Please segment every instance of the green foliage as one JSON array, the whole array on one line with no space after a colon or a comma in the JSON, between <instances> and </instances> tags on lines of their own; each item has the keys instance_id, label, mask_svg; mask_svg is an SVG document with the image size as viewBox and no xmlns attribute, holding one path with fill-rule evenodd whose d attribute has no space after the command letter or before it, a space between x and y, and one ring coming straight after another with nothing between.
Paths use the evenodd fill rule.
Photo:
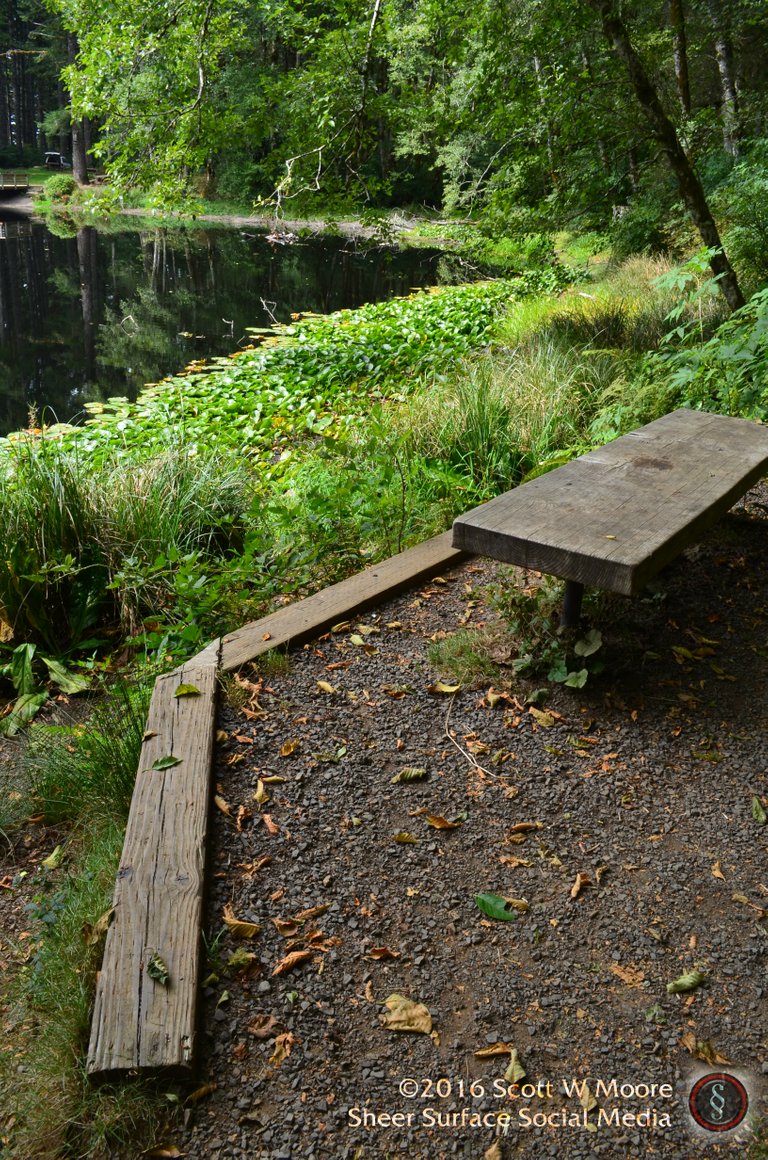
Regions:
<instances>
[{"instance_id":1,"label":"green foliage","mask_svg":"<svg viewBox=\"0 0 768 1160\"><path fill-rule=\"evenodd\" d=\"M47 436L8 444L0 483L0 539L5 545L5 557L0 568L0 617L16 637L39 642L53 656L102 643L104 639L87 641L85 635L98 625L101 634L117 616L125 632L134 632L143 616L159 613L198 586L203 561L217 559L243 546L243 517L250 499L243 462L211 452L192 457L172 438L160 433L154 455L128 457L106 456L96 474L78 450ZM190 562L198 569L190 580ZM158 452L164 438L165 452Z\"/></svg>"},{"instance_id":2,"label":"green foliage","mask_svg":"<svg viewBox=\"0 0 768 1160\"><path fill-rule=\"evenodd\" d=\"M85 428L67 431L65 438L96 463L113 448L118 455L131 448L147 451L161 448L168 428L178 431L191 455L205 448L230 446L261 461L267 474L275 474L270 465L297 442L322 434L330 437L340 429L340 419L366 414L375 399L405 396L418 382L449 370L458 359L487 340L496 316L516 291L511 283L497 282L447 288L325 316L313 316L279 328L259 346L146 388L135 404L116 398L105 404L86 404L92 416Z\"/></svg>"},{"instance_id":3,"label":"green foliage","mask_svg":"<svg viewBox=\"0 0 768 1160\"><path fill-rule=\"evenodd\" d=\"M29 731L23 762L23 776L32 800L32 812L43 815L47 823L73 822L108 817L116 820L127 817L139 761L151 689L151 680L146 679L114 686L107 695L95 703L86 724L67 726L33 725Z\"/></svg>"},{"instance_id":4,"label":"green foliage","mask_svg":"<svg viewBox=\"0 0 768 1160\"><path fill-rule=\"evenodd\" d=\"M724 242L734 264L747 275L750 282L759 285L768 280L768 139L759 139L751 144L748 155L733 168L718 186L713 197L714 206L724 223Z\"/></svg>"},{"instance_id":5,"label":"green foliage","mask_svg":"<svg viewBox=\"0 0 768 1160\"><path fill-rule=\"evenodd\" d=\"M67 204L78 189L77 183L71 175L62 173L52 176L44 184L44 198L54 204Z\"/></svg>"},{"instance_id":6,"label":"green foliage","mask_svg":"<svg viewBox=\"0 0 768 1160\"><path fill-rule=\"evenodd\" d=\"M559 622L565 584L550 577L527 581L525 588L519 585L514 572L510 570L506 582L495 586L491 592L491 599L516 641L517 657L512 666L515 672L526 677L542 677L578 689L585 685L590 675L602 672L603 664L595 655L603 644L599 630L570 630L562 628Z\"/></svg>"},{"instance_id":7,"label":"green foliage","mask_svg":"<svg viewBox=\"0 0 768 1160\"><path fill-rule=\"evenodd\" d=\"M475 629L461 629L430 645L427 651L428 660L440 674L462 685L470 685L477 681L499 681L501 670L499 665L491 655L491 651L496 651L503 642L500 638L498 631Z\"/></svg>"}]
</instances>

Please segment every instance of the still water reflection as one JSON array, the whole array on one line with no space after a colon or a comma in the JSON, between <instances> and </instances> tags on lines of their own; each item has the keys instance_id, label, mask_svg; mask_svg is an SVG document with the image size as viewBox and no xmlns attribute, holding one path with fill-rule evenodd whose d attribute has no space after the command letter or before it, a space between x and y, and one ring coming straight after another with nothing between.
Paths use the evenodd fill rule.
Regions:
<instances>
[{"instance_id":1,"label":"still water reflection","mask_svg":"<svg viewBox=\"0 0 768 1160\"><path fill-rule=\"evenodd\" d=\"M30 408L62 420L76 419L84 401L119 395L134 397L142 385L181 369L193 359L229 353L247 342L246 326L267 327L273 319L287 322L292 312L325 312L388 298L437 281L438 252L364 248L344 239L308 239L289 245L272 244L252 230L227 227L126 229L114 226L106 233L88 225L62 238L41 223L4 211L0 220L0 435L26 424Z\"/></svg>"}]
</instances>

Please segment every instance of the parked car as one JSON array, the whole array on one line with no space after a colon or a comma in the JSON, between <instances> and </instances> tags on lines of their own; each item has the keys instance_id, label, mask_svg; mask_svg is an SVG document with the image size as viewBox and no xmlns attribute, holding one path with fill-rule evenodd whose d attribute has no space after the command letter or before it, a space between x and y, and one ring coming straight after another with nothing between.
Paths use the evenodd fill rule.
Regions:
<instances>
[{"instance_id":1,"label":"parked car","mask_svg":"<svg viewBox=\"0 0 768 1160\"><path fill-rule=\"evenodd\" d=\"M71 168L71 161L59 152L46 152L44 155L44 164L46 168L57 169L67 169Z\"/></svg>"}]
</instances>

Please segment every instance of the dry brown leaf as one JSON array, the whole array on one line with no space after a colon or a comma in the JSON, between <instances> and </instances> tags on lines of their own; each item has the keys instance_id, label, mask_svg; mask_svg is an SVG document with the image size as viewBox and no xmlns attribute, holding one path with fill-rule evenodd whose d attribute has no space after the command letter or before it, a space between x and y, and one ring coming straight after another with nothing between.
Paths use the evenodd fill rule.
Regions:
<instances>
[{"instance_id":1,"label":"dry brown leaf","mask_svg":"<svg viewBox=\"0 0 768 1160\"><path fill-rule=\"evenodd\" d=\"M205 1098L218 1088L216 1082L208 1082L199 1087L189 1094L184 1101L185 1105L195 1104Z\"/></svg>"},{"instance_id":2,"label":"dry brown leaf","mask_svg":"<svg viewBox=\"0 0 768 1160\"><path fill-rule=\"evenodd\" d=\"M160 1146L141 1153L141 1155L158 1160L176 1160L187 1155L187 1153L182 1152L175 1146Z\"/></svg>"},{"instance_id":3,"label":"dry brown leaf","mask_svg":"<svg viewBox=\"0 0 768 1160\"><path fill-rule=\"evenodd\" d=\"M555 723L556 719L554 714L550 711L540 710L533 706L529 706L529 713L534 719L538 725L544 728L552 727Z\"/></svg>"},{"instance_id":4,"label":"dry brown leaf","mask_svg":"<svg viewBox=\"0 0 768 1160\"><path fill-rule=\"evenodd\" d=\"M413 844L419 842L416 836L409 832L400 831L392 837L394 841L399 844Z\"/></svg>"},{"instance_id":5,"label":"dry brown leaf","mask_svg":"<svg viewBox=\"0 0 768 1160\"><path fill-rule=\"evenodd\" d=\"M95 924L85 922L82 929L84 938L87 946L93 946L97 944L106 933L111 923L115 912L114 907L102 914Z\"/></svg>"},{"instance_id":6,"label":"dry brown leaf","mask_svg":"<svg viewBox=\"0 0 768 1160\"><path fill-rule=\"evenodd\" d=\"M244 805L241 805L238 809L235 821L236 821L236 828L237 832L242 832L244 823L253 816L252 811Z\"/></svg>"},{"instance_id":7,"label":"dry brown leaf","mask_svg":"<svg viewBox=\"0 0 768 1160\"><path fill-rule=\"evenodd\" d=\"M214 802L216 806L225 816L230 817L231 815L231 806L221 795L217 794L214 797Z\"/></svg>"},{"instance_id":8,"label":"dry brown leaf","mask_svg":"<svg viewBox=\"0 0 768 1160\"><path fill-rule=\"evenodd\" d=\"M259 805L264 805L269 799L269 794L265 787L264 783L262 779L257 779L257 789L252 799Z\"/></svg>"},{"instance_id":9,"label":"dry brown leaf","mask_svg":"<svg viewBox=\"0 0 768 1160\"><path fill-rule=\"evenodd\" d=\"M282 745L279 752L281 757L288 757L295 753L300 747L301 743L300 739L293 738L285 741Z\"/></svg>"},{"instance_id":10,"label":"dry brown leaf","mask_svg":"<svg viewBox=\"0 0 768 1160\"><path fill-rule=\"evenodd\" d=\"M379 1016L380 1023L388 1030L432 1034L432 1020L429 1010L422 1004L408 999L395 992L384 1001L388 1014Z\"/></svg>"},{"instance_id":11,"label":"dry brown leaf","mask_svg":"<svg viewBox=\"0 0 768 1160\"><path fill-rule=\"evenodd\" d=\"M431 827L440 830L450 830L458 827L463 824L461 820L451 821L441 816L433 815L427 815L425 819L426 823Z\"/></svg>"},{"instance_id":12,"label":"dry brown leaf","mask_svg":"<svg viewBox=\"0 0 768 1160\"><path fill-rule=\"evenodd\" d=\"M682 1036L680 1042L693 1056L713 1066L724 1064L729 1064L731 1060L718 1052L710 1041L697 1039L694 1033L689 1031Z\"/></svg>"},{"instance_id":13,"label":"dry brown leaf","mask_svg":"<svg viewBox=\"0 0 768 1160\"><path fill-rule=\"evenodd\" d=\"M631 966L625 967L618 964L612 964L610 968L611 972L613 973L626 984L631 987L637 987L641 986L645 979L644 973L640 970Z\"/></svg>"},{"instance_id":14,"label":"dry brown leaf","mask_svg":"<svg viewBox=\"0 0 768 1160\"><path fill-rule=\"evenodd\" d=\"M596 1107L598 1102L594 1095L590 1091L589 1084L585 1081L581 1090L579 1101L584 1110L588 1112Z\"/></svg>"},{"instance_id":15,"label":"dry brown leaf","mask_svg":"<svg viewBox=\"0 0 768 1160\"><path fill-rule=\"evenodd\" d=\"M375 947L370 950L367 957L376 961L384 959L395 959L400 957L401 953L400 951L395 952L384 946L380 947Z\"/></svg>"},{"instance_id":16,"label":"dry brown leaf","mask_svg":"<svg viewBox=\"0 0 768 1160\"><path fill-rule=\"evenodd\" d=\"M293 1045L301 1042L290 1032L284 1032L276 1037L275 1044L275 1050L269 1060L269 1064L274 1067L279 1067L286 1058L290 1055Z\"/></svg>"},{"instance_id":17,"label":"dry brown leaf","mask_svg":"<svg viewBox=\"0 0 768 1160\"><path fill-rule=\"evenodd\" d=\"M227 759L225 764L228 766L233 766L241 763L246 760L246 755L242 753L236 753L231 755Z\"/></svg>"},{"instance_id":18,"label":"dry brown leaf","mask_svg":"<svg viewBox=\"0 0 768 1160\"><path fill-rule=\"evenodd\" d=\"M279 834L280 830L276 823L273 820L270 815L265 813L266 814L262 814L262 821L270 834L275 835Z\"/></svg>"},{"instance_id":19,"label":"dry brown leaf","mask_svg":"<svg viewBox=\"0 0 768 1160\"><path fill-rule=\"evenodd\" d=\"M510 834L526 833L532 831L538 830L543 828L543 823L539 822L521 822L513 825L510 829Z\"/></svg>"},{"instance_id":20,"label":"dry brown leaf","mask_svg":"<svg viewBox=\"0 0 768 1160\"><path fill-rule=\"evenodd\" d=\"M576 899L584 888L592 885L591 880L587 874L579 872L571 889L570 896L572 899Z\"/></svg>"},{"instance_id":21,"label":"dry brown leaf","mask_svg":"<svg viewBox=\"0 0 768 1160\"><path fill-rule=\"evenodd\" d=\"M314 952L311 950L300 950L291 952L280 961L272 972L272 976L284 973L290 970L312 958Z\"/></svg>"},{"instance_id":22,"label":"dry brown leaf","mask_svg":"<svg viewBox=\"0 0 768 1160\"><path fill-rule=\"evenodd\" d=\"M260 932L260 925L257 923L241 920L236 917L231 904L227 903L224 907L223 912L223 919L233 937L248 939L253 937Z\"/></svg>"},{"instance_id":23,"label":"dry brown leaf","mask_svg":"<svg viewBox=\"0 0 768 1160\"><path fill-rule=\"evenodd\" d=\"M229 734L223 729L217 729L215 736L216 741L220 743L226 742L229 738ZM152 733L151 735L156 735L156 733ZM147 736L145 733L145 737Z\"/></svg>"},{"instance_id":24,"label":"dry brown leaf","mask_svg":"<svg viewBox=\"0 0 768 1160\"><path fill-rule=\"evenodd\" d=\"M247 1027L247 1031L257 1039L264 1040L275 1037L281 1026L280 1022L276 1019L274 1015L264 1013L256 1017Z\"/></svg>"},{"instance_id":25,"label":"dry brown leaf","mask_svg":"<svg viewBox=\"0 0 768 1160\"><path fill-rule=\"evenodd\" d=\"M499 858L500 863L507 866L512 869L522 866L529 867L531 864L530 860L524 859L509 855L504 855Z\"/></svg>"},{"instance_id":26,"label":"dry brown leaf","mask_svg":"<svg viewBox=\"0 0 768 1160\"><path fill-rule=\"evenodd\" d=\"M720 880L725 881L725 876L722 871L719 859L712 865L711 870L712 876Z\"/></svg>"},{"instance_id":27,"label":"dry brown leaf","mask_svg":"<svg viewBox=\"0 0 768 1160\"><path fill-rule=\"evenodd\" d=\"M485 1058L500 1055L507 1055L511 1053L513 1049L513 1045L505 1042L497 1042L489 1046L479 1049L473 1053L478 1058Z\"/></svg>"},{"instance_id":28,"label":"dry brown leaf","mask_svg":"<svg viewBox=\"0 0 768 1160\"><path fill-rule=\"evenodd\" d=\"M503 1156L500 1141L496 1139L483 1154L483 1160L503 1160Z\"/></svg>"},{"instance_id":29,"label":"dry brown leaf","mask_svg":"<svg viewBox=\"0 0 768 1160\"><path fill-rule=\"evenodd\" d=\"M330 908L330 904L319 904L314 907L303 910L293 916L293 921L300 923L319 916L327 912Z\"/></svg>"},{"instance_id":30,"label":"dry brown leaf","mask_svg":"<svg viewBox=\"0 0 768 1160\"><path fill-rule=\"evenodd\" d=\"M293 937L298 933L299 927L297 923L293 920L286 920L279 918L273 918L272 921L281 937L289 938Z\"/></svg>"}]
</instances>

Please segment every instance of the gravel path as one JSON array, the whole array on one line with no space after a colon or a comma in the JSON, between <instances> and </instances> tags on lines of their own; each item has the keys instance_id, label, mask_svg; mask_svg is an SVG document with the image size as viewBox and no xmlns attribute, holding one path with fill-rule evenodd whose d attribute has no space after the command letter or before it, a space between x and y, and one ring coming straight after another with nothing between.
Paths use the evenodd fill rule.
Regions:
<instances>
[{"instance_id":1,"label":"gravel path","mask_svg":"<svg viewBox=\"0 0 768 1160\"><path fill-rule=\"evenodd\" d=\"M752 798L768 806L768 544L765 487L662 575L665 600L609 603L603 615L605 673L580 691L551 686L543 703L525 703L532 686L511 682L511 669L452 694L433 689L453 676L428 663L427 648L446 633L494 621L483 594L497 566L476 560L359 618L292 654L288 671L245 670L231 685L220 719L207 923L209 951L200 1041L201 1084L216 1084L191 1105L175 1143L183 1154L207 1160L408 1157L717 1157L744 1146L733 1134L696 1129L686 1107L696 1078L725 1070L743 1080L753 1113L765 1114L768 1073L766 954L768 947L768 831ZM381 1025L393 993L427 1007L433 1031L400 1032ZM527 902L514 921L487 919L474 902L485 891ZM695 969L707 976L691 993L668 994L665 984ZM261 927L251 939L224 923L224 915ZM426 779L392 783L396 773L425 769ZM497 640L493 655L508 660L509 648Z\"/></svg>"}]
</instances>

